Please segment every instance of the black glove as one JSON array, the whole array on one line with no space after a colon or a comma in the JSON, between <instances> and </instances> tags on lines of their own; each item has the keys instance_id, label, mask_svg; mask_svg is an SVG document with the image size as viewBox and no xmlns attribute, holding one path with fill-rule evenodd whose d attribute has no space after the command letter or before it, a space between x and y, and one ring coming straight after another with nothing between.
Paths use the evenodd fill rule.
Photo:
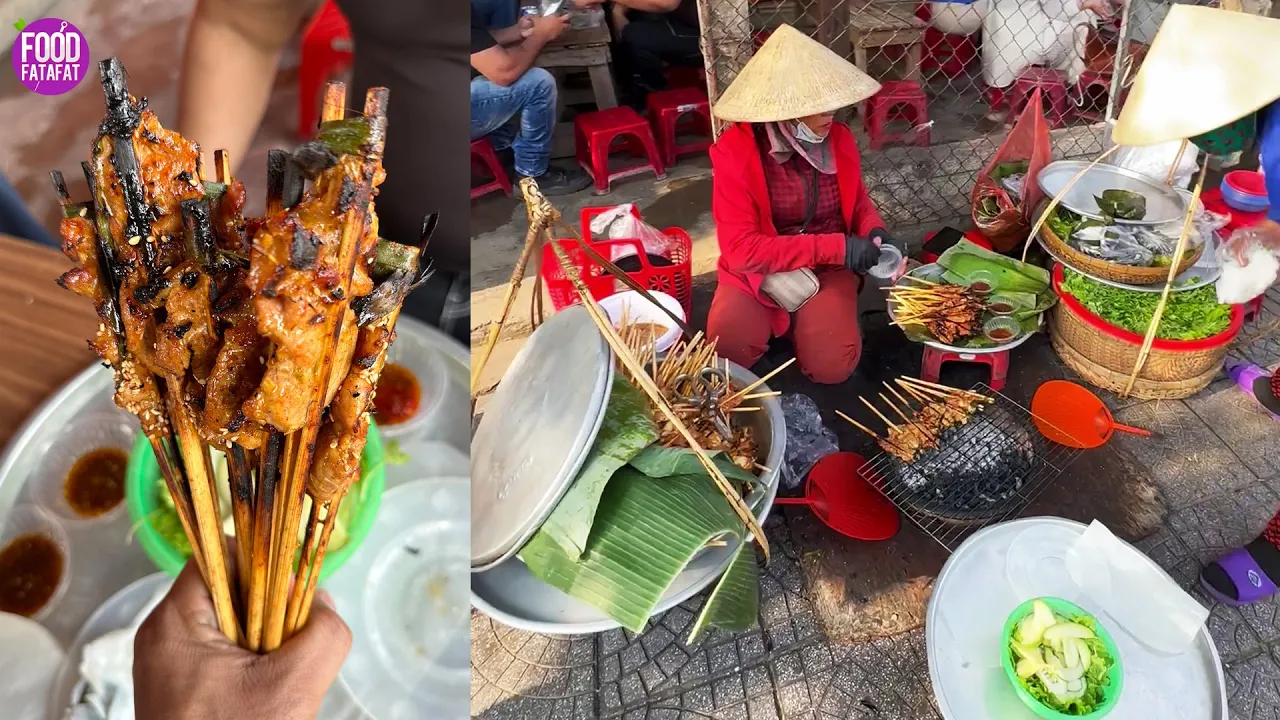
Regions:
<instances>
[{"instance_id":1,"label":"black glove","mask_svg":"<svg viewBox=\"0 0 1280 720\"><path fill-rule=\"evenodd\" d=\"M857 273L865 273L879 262L880 250L871 239L864 238L854 235L848 235L846 239L845 256L845 266Z\"/></svg>"}]
</instances>

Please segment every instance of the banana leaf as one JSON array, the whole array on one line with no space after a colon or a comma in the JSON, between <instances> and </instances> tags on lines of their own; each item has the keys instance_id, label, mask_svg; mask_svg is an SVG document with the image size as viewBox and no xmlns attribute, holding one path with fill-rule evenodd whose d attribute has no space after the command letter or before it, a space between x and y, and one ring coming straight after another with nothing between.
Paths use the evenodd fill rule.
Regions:
<instances>
[{"instance_id":1,"label":"banana leaf","mask_svg":"<svg viewBox=\"0 0 1280 720\"><path fill-rule=\"evenodd\" d=\"M1102 215L1108 218L1135 221L1142 220L1146 213L1146 198L1141 194L1133 191L1120 189L1108 189L1103 191L1101 195L1094 198Z\"/></svg>"},{"instance_id":2,"label":"banana leaf","mask_svg":"<svg viewBox=\"0 0 1280 720\"><path fill-rule=\"evenodd\" d=\"M692 449L687 448L670 448L651 444L630 460L629 465L652 478L664 478L673 476L707 474ZM724 452L715 452L710 455L712 461L729 480L750 484L758 482L757 476L733 463Z\"/></svg>"},{"instance_id":3,"label":"banana leaf","mask_svg":"<svg viewBox=\"0 0 1280 720\"><path fill-rule=\"evenodd\" d=\"M633 632L641 632L666 590L689 562L710 540L742 538L745 534L743 525L707 474L673 476L657 481L630 467L622 467L606 485L585 551L576 561L545 533L539 532L518 554L534 576L600 611Z\"/></svg>"},{"instance_id":4,"label":"banana leaf","mask_svg":"<svg viewBox=\"0 0 1280 720\"><path fill-rule=\"evenodd\" d=\"M979 273L989 276L992 292L1026 292L1038 295L1050 286L1050 273L1043 268L1016 260L982 248L967 240L962 240L942 253L937 262L953 279L943 278L948 282L967 283L968 279Z\"/></svg>"},{"instance_id":5,"label":"banana leaf","mask_svg":"<svg viewBox=\"0 0 1280 720\"><path fill-rule=\"evenodd\" d=\"M739 544L728 570L722 575L695 622L688 638L688 644L695 644L705 629L712 627L734 632L741 632L749 629L756 624L759 609L758 570L754 543L743 542Z\"/></svg>"},{"instance_id":6,"label":"banana leaf","mask_svg":"<svg viewBox=\"0 0 1280 720\"><path fill-rule=\"evenodd\" d=\"M537 533L548 536L572 559L578 560L586 546L602 495L607 484L616 472L658 439L659 433L650 415L647 400L643 392L620 375L614 379L612 392L600 430L588 457L574 482Z\"/></svg>"}]
</instances>

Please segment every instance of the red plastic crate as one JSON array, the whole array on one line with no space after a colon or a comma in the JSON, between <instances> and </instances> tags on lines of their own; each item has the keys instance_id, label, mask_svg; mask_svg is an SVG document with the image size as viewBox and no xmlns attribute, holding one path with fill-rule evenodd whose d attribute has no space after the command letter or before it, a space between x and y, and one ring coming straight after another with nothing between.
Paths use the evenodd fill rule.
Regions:
<instances>
[{"instance_id":1,"label":"red plastic crate","mask_svg":"<svg viewBox=\"0 0 1280 720\"><path fill-rule=\"evenodd\" d=\"M692 240L684 230L670 227L662 232L677 241L670 257L674 265L659 267L650 265L640 240L628 239L590 241L591 247L604 258L612 258L616 247L629 246L634 249L641 266L640 270L627 274L641 286L652 291L659 291L674 296L680 303L687 317L691 316L692 278L691 274ZM627 288L589 257L574 239L557 240L577 269L593 299L599 300ZM579 301L572 284L562 271L551 246L544 246L541 275L556 312Z\"/></svg>"}]
</instances>

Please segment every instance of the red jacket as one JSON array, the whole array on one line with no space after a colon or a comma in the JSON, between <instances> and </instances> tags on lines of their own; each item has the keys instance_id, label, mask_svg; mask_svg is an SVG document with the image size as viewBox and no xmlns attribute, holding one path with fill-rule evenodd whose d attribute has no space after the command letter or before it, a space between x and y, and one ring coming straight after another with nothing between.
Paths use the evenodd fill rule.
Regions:
<instances>
[{"instance_id":1,"label":"red jacket","mask_svg":"<svg viewBox=\"0 0 1280 720\"><path fill-rule=\"evenodd\" d=\"M761 153L750 124L740 123L727 128L710 150L713 172L713 213L721 255L718 264L718 282L730 285L755 297L771 310L771 325L774 336L781 336L789 326L789 315L759 291L766 274L806 268L843 265L845 261L845 236L840 234L778 235L772 220L772 210L764 177ZM851 233L864 237L884 224L870 199L862 179L859 155L853 134L845 125L832 124L827 142L832 143L835 154L842 212Z\"/></svg>"}]
</instances>

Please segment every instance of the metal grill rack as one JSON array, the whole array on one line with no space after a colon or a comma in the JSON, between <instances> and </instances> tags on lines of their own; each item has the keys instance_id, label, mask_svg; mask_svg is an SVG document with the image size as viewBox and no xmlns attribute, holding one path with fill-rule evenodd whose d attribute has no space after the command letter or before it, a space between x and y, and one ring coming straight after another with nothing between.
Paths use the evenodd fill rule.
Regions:
<instances>
[{"instance_id":1,"label":"metal grill rack","mask_svg":"<svg viewBox=\"0 0 1280 720\"><path fill-rule=\"evenodd\" d=\"M906 516L949 551L953 551L961 539L978 528L1012 519L1030 505L1078 455L1079 451L1047 440L1036 427L1029 410L980 382L970 390L995 400L973 414L966 423L943 432L937 449L922 449L910 464L883 450L865 465L866 477Z\"/></svg>"}]
</instances>

